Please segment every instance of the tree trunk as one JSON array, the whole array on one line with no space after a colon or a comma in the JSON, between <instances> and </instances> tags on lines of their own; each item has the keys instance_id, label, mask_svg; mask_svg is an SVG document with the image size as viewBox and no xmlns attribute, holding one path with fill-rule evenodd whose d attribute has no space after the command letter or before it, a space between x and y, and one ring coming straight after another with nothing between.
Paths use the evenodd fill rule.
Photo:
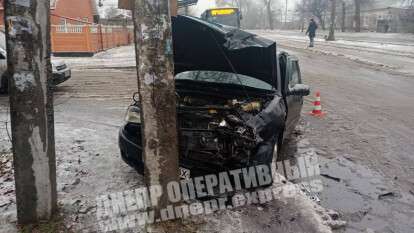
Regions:
<instances>
[{"instance_id":1,"label":"tree trunk","mask_svg":"<svg viewBox=\"0 0 414 233\"><path fill-rule=\"evenodd\" d=\"M50 219L55 211L57 206L55 150L54 138L53 95L49 85L51 81L50 44L50 4L49 0L41 1L23 1L5 0L6 35L8 62L11 117L13 151L14 159L14 168L16 192L17 216L18 224L28 224Z\"/></svg>"},{"instance_id":2,"label":"tree trunk","mask_svg":"<svg viewBox=\"0 0 414 233\"><path fill-rule=\"evenodd\" d=\"M305 24L305 12L304 8L306 3L305 0L302 0L302 5L300 9L301 19L301 32L304 32Z\"/></svg>"},{"instance_id":3,"label":"tree trunk","mask_svg":"<svg viewBox=\"0 0 414 233\"><path fill-rule=\"evenodd\" d=\"M355 0L355 14L354 18L355 24L355 30L356 32L360 32L361 30L361 0Z\"/></svg>"},{"instance_id":4,"label":"tree trunk","mask_svg":"<svg viewBox=\"0 0 414 233\"><path fill-rule=\"evenodd\" d=\"M157 200L151 207L155 212L155 216L159 216L159 211L171 203L169 202L166 187L169 182L178 181L178 148L176 114L176 99L174 77L171 21L168 0L136 0L134 10L134 18L136 42L136 52L138 83L141 107L143 156L145 164L145 182L148 187L161 187L163 191L158 197L156 193L150 193L151 199Z\"/></svg>"},{"instance_id":5,"label":"tree trunk","mask_svg":"<svg viewBox=\"0 0 414 233\"><path fill-rule=\"evenodd\" d=\"M288 7L288 0L285 0L285 13L284 24L284 28L287 29L287 21Z\"/></svg>"},{"instance_id":6,"label":"tree trunk","mask_svg":"<svg viewBox=\"0 0 414 233\"><path fill-rule=\"evenodd\" d=\"M344 32L345 32L346 18L346 3L342 0L342 15L341 20L342 18L341 23L341 31Z\"/></svg>"},{"instance_id":7,"label":"tree trunk","mask_svg":"<svg viewBox=\"0 0 414 233\"><path fill-rule=\"evenodd\" d=\"M271 0L268 0L267 4L266 5L267 14L268 18L269 28L270 30L274 30L273 18L271 6Z\"/></svg>"},{"instance_id":8,"label":"tree trunk","mask_svg":"<svg viewBox=\"0 0 414 233\"><path fill-rule=\"evenodd\" d=\"M335 34L336 16L336 0L331 0L331 11L330 28L329 35L327 39L329 41L334 41L335 39Z\"/></svg>"},{"instance_id":9,"label":"tree trunk","mask_svg":"<svg viewBox=\"0 0 414 233\"><path fill-rule=\"evenodd\" d=\"M318 19L321 26L322 30L325 30L325 23L322 13L319 13L315 15Z\"/></svg>"}]
</instances>

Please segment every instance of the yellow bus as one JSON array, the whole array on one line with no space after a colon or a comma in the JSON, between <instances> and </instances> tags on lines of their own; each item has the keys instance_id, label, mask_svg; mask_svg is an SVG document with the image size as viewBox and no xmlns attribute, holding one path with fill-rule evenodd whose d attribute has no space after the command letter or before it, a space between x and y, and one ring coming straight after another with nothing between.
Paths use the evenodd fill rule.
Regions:
<instances>
[{"instance_id":1,"label":"yellow bus","mask_svg":"<svg viewBox=\"0 0 414 233\"><path fill-rule=\"evenodd\" d=\"M240 22L242 18L241 13L238 8L213 8L205 11L201 16L202 19L207 21L210 22L240 28Z\"/></svg>"}]
</instances>

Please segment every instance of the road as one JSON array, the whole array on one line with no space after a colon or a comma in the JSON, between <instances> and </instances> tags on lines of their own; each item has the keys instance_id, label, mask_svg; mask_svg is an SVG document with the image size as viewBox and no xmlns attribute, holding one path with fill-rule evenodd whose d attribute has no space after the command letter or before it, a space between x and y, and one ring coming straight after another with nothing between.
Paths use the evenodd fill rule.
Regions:
<instances>
[{"instance_id":1,"label":"road","mask_svg":"<svg viewBox=\"0 0 414 233\"><path fill-rule=\"evenodd\" d=\"M413 57L414 41L412 36L400 37L399 41L380 38L383 48L374 48L370 45L366 48L356 47L362 42L372 41L372 36L339 35L340 42L326 42L319 40L315 48L309 49L304 46L306 39L297 32L258 32L263 36L277 41L281 48L299 57L303 78L313 89L321 92L323 109L329 114L323 119L317 119L306 115L311 109L312 97L308 98L303 114L304 118L304 128L301 137L308 138L312 146L318 151L321 158L321 172L341 179L340 183L329 179L324 179L325 189L320 195L323 206L338 210L349 223L346 232L360 232L370 228L378 232L414 232L414 111L414 61ZM396 49L390 49L397 42L403 47ZM382 194L390 194L381 197L386 198L377 198Z\"/></svg>"}]
</instances>

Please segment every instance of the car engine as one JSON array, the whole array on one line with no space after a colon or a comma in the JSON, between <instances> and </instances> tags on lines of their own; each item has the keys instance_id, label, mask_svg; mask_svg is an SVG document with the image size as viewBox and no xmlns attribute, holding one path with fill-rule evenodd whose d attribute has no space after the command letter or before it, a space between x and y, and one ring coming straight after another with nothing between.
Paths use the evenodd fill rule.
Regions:
<instances>
[{"instance_id":1,"label":"car engine","mask_svg":"<svg viewBox=\"0 0 414 233\"><path fill-rule=\"evenodd\" d=\"M253 154L259 140L254 129L246 124L249 119L259 113L264 108L264 100L258 99L241 100L212 97L198 97L184 96L178 98L178 116L180 132L180 154L184 158L220 166L233 165L236 163L247 163Z\"/></svg>"}]
</instances>

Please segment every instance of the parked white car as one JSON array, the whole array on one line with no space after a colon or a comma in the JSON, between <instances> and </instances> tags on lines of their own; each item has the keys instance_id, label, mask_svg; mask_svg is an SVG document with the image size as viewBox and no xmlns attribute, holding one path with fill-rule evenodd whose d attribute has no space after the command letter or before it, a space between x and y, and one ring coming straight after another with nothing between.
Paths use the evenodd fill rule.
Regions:
<instances>
[{"instance_id":1,"label":"parked white car","mask_svg":"<svg viewBox=\"0 0 414 233\"><path fill-rule=\"evenodd\" d=\"M0 32L0 93L7 93L8 89L7 66L7 53L5 49L5 37L4 33ZM62 61L53 61L52 59L52 70L53 74L52 77L52 81L53 85L58 85L64 82L70 78L71 76L71 70L67 64Z\"/></svg>"}]
</instances>

